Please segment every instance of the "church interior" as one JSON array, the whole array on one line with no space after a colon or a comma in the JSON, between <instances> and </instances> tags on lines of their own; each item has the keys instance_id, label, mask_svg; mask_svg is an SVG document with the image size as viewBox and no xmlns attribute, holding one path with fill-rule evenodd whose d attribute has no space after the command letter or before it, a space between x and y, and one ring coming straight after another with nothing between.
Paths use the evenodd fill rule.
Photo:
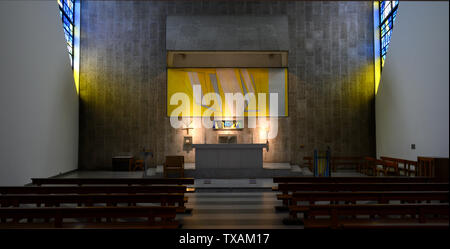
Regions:
<instances>
[{"instance_id":1,"label":"church interior","mask_svg":"<svg viewBox=\"0 0 450 249\"><path fill-rule=\"evenodd\" d=\"M163 1L141 0L119 1L61 0L11 1L0 1L0 106L1 110L0 171L0 229L306 229L449 229L449 3L445 1L339 1L189 0Z\"/></svg>"}]
</instances>

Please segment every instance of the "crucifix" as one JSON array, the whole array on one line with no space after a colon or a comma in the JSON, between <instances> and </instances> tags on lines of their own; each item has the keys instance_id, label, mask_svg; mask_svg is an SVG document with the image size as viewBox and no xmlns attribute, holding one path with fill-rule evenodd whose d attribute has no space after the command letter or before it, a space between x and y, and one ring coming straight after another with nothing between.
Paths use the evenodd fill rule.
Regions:
<instances>
[{"instance_id":1,"label":"crucifix","mask_svg":"<svg viewBox=\"0 0 450 249\"><path fill-rule=\"evenodd\" d=\"M187 135L189 135L189 130L193 129L194 128L187 127L186 128L182 128L182 129L187 131Z\"/></svg>"},{"instance_id":2,"label":"crucifix","mask_svg":"<svg viewBox=\"0 0 450 249\"><path fill-rule=\"evenodd\" d=\"M189 130L193 129L194 128L190 127L192 123L192 120L187 121L190 123L188 124L187 125L184 121L184 126L186 127L182 128L182 129L187 131L187 135L189 135Z\"/></svg>"}]
</instances>

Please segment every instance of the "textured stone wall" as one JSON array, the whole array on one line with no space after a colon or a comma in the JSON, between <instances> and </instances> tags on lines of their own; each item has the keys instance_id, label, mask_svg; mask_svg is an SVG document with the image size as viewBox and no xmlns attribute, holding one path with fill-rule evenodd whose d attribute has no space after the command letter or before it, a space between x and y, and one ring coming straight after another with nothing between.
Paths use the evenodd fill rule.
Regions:
<instances>
[{"instance_id":1,"label":"textured stone wall","mask_svg":"<svg viewBox=\"0 0 450 249\"><path fill-rule=\"evenodd\" d=\"M169 15L166 21L166 49L171 50L218 51L229 50L233 51L248 50L284 51L289 50L288 29L288 21L286 15L280 16L266 15L262 16L236 15L219 15L209 16L189 15L185 16L175 15Z\"/></svg>"},{"instance_id":2,"label":"textured stone wall","mask_svg":"<svg viewBox=\"0 0 450 249\"><path fill-rule=\"evenodd\" d=\"M287 15L289 28L289 89L289 117L280 118L278 137L270 141L270 151L264 153L264 161L301 163L303 156L311 155L314 148L323 149L330 145L333 155L375 155L374 112L373 27L371 2L333 2L255 1L82 1L81 27L80 112L80 169L110 169L112 156L124 152L136 153L144 147L151 149L156 153L150 164L161 164L167 154L181 154L186 156L186 161L194 161L194 151L184 152L182 142L186 131L172 129L166 113L166 73L165 24L167 15L247 15L252 16L275 15ZM194 142L215 141L218 132L199 129L190 132L194 137ZM259 140L259 131L245 129L237 133L239 142L249 142Z\"/></svg>"}]
</instances>

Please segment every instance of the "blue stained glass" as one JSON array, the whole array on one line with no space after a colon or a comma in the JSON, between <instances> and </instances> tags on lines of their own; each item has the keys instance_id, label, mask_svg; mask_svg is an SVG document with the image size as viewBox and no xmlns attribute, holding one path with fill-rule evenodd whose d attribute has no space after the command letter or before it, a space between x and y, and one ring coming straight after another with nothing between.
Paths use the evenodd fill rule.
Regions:
<instances>
[{"instance_id":1,"label":"blue stained glass","mask_svg":"<svg viewBox=\"0 0 450 249\"><path fill-rule=\"evenodd\" d=\"M399 1L392 1L393 7L397 6Z\"/></svg>"},{"instance_id":2,"label":"blue stained glass","mask_svg":"<svg viewBox=\"0 0 450 249\"><path fill-rule=\"evenodd\" d=\"M74 0L57 0L58 3L60 16L62 20L64 33L70 58L71 58L71 65L73 65L73 48L74 26Z\"/></svg>"},{"instance_id":3,"label":"blue stained glass","mask_svg":"<svg viewBox=\"0 0 450 249\"><path fill-rule=\"evenodd\" d=\"M68 17L71 22L73 22L73 12L65 3L64 6L64 11Z\"/></svg>"},{"instance_id":4,"label":"blue stained glass","mask_svg":"<svg viewBox=\"0 0 450 249\"><path fill-rule=\"evenodd\" d=\"M380 9L381 11L381 20L383 20L388 16L391 11L392 8L391 1L382 1L382 4Z\"/></svg>"},{"instance_id":5,"label":"blue stained glass","mask_svg":"<svg viewBox=\"0 0 450 249\"><path fill-rule=\"evenodd\" d=\"M68 43L72 44L73 38L73 37L70 32L69 32L66 30L64 30L67 43Z\"/></svg>"},{"instance_id":6,"label":"blue stained glass","mask_svg":"<svg viewBox=\"0 0 450 249\"><path fill-rule=\"evenodd\" d=\"M71 0L65 0L65 2L69 7L72 11L73 9L73 2L75 1Z\"/></svg>"},{"instance_id":7,"label":"blue stained glass","mask_svg":"<svg viewBox=\"0 0 450 249\"><path fill-rule=\"evenodd\" d=\"M68 30L69 32L73 32L73 26L68 19L64 16L63 18L63 22L64 28Z\"/></svg>"},{"instance_id":8,"label":"blue stained glass","mask_svg":"<svg viewBox=\"0 0 450 249\"><path fill-rule=\"evenodd\" d=\"M381 63L383 67L386 58L386 54L389 47L395 20L396 18L397 10L399 2L397 1L379 1L380 21L380 32L381 40L380 38L381 50L380 48Z\"/></svg>"}]
</instances>

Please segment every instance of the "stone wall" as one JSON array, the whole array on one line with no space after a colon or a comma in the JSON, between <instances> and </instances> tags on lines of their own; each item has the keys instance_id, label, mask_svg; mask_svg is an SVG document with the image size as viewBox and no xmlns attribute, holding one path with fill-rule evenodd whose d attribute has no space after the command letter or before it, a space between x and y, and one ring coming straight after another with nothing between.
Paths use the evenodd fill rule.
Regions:
<instances>
[{"instance_id":1,"label":"stone wall","mask_svg":"<svg viewBox=\"0 0 450 249\"><path fill-rule=\"evenodd\" d=\"M311 155L314 148L324 149L330 145L333 155L375 155L373 37L372 2L366 2L221 1L82 1L81 10L80 127L79 165L81 169L110 169L111 157L122 152L138 153L144 147L154 150L155 155L150 164L161 164L165 155L174 154L185 155L188 162L194 160L194 151L184 151L182 141L186 131L172 129L166 110L166 74L165 23L167 15L245 15L250 16L287 15L289 28L289 85L289 117L279 119L279 130L277 138L270 140L270 151L263 154L266 162L282 162L301 163L304 156ZM209 142L216 139L217 131L197 129L189 132L194 135L194 143L203 143L206 135ZM238 132L239 142L255 141L259 134L257 130L244 129Z\"/></svg>"}]
</instances>

